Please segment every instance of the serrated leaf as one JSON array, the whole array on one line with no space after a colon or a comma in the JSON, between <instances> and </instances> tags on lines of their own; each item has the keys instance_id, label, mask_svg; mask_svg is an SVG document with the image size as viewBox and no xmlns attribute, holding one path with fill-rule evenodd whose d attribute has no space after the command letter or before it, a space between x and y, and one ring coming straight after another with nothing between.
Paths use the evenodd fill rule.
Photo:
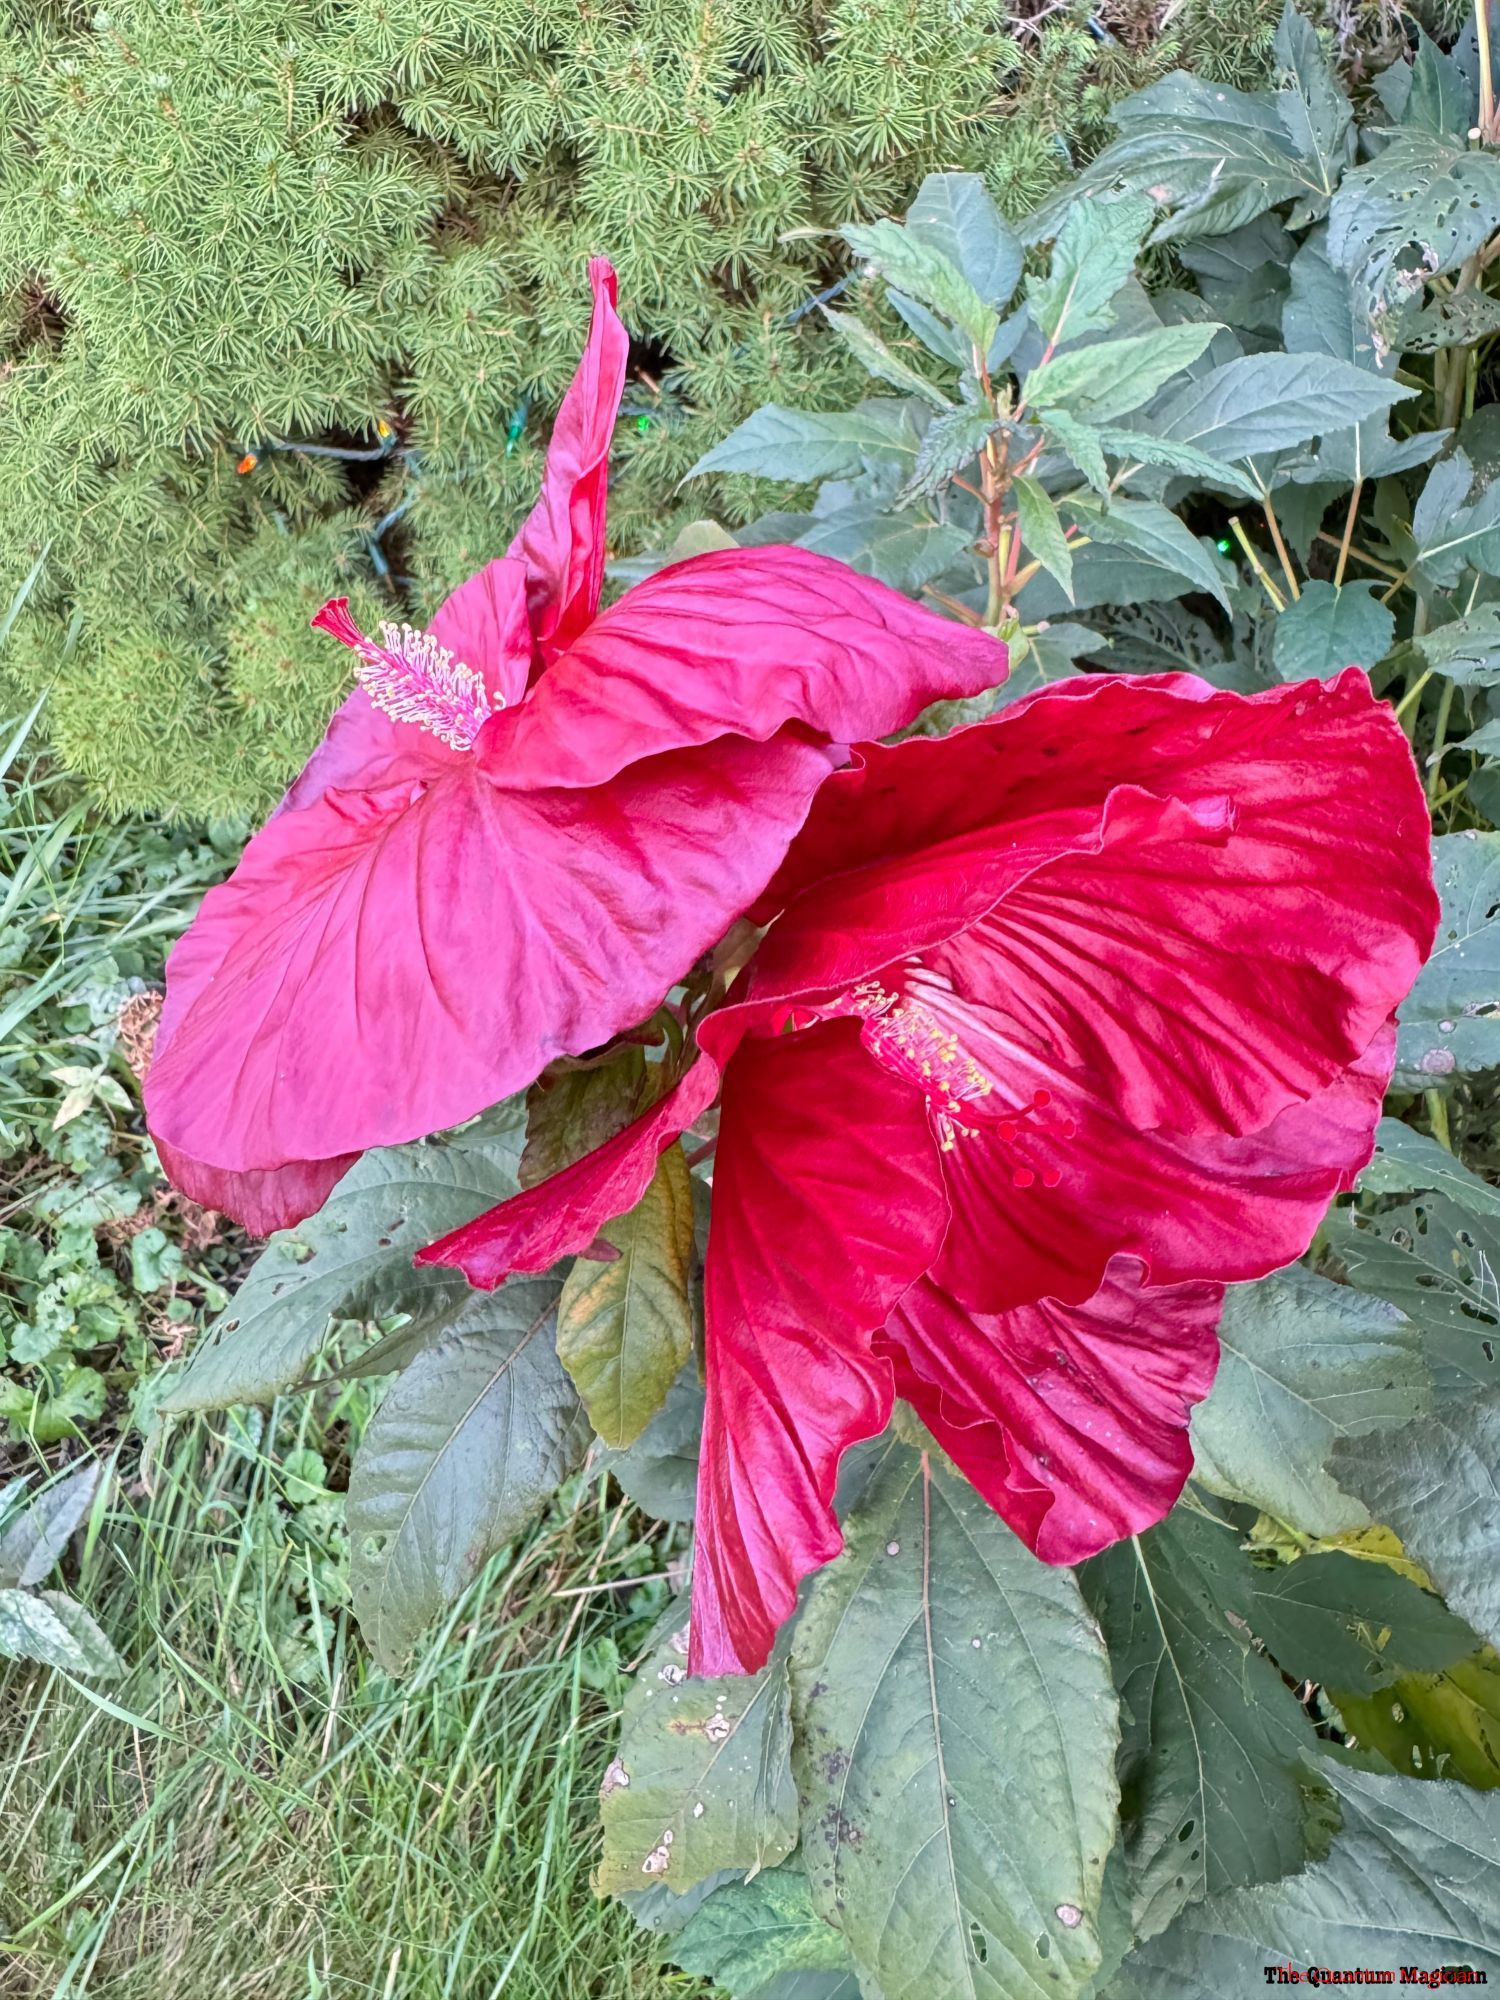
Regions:
<instances>
[{"instance_id":1,"label":"serrated leaf","mask_svg":"<svg viewBox=\"0 0 1500 2000\"><path fill-rule=\"evenodd\" d=\"M1074 494L1066 503L1092 544L1118 546L1181 578L1184 587L1206 591L1229 609L1222 562L1173 512L1158 503L1114 498L1106 506Z\"/></svg>"},{"instance_id":2,"label":"serrated leaf","mask_svg":"<svg viewBox=\"0 0 1500 2000\"><path fill-rule=\"evenodd\" d=\"M1500 1191L1483 1180L1435 1140L1394 1118L1384 1117L1377 1127L1376 1153L1357 1183L1361 1191L1380 1194L1431 1191L1444 1195L1472 1213L1500 1215Z\"/></svg>"},{"instance_id":3,"label":"serrated leaf","mask_svg":"<svg viewBox=\"0 0 1500 2000\"><path fill-rule=\"evenodd\" d=\"M1414 393L1352 364L1326 355L1268 353L1239 357L1183 384L1140 426L1164 438L1190 444L1216 458L1231 461L1284 450L1351 427L1385 412Z\"/></svg>"},{"instance_id":4,"label":"serrated leaf","mask_svg":"<svg viewBox=\"0 0 1500 2000\"><path fill-rule=\"evenodd\" d=\"M1462 832L1433 839L1434 876L1442 907L1434 950L1400 1010L1396 1083L1401 1088L1424 1088L1452 1074L1472 1075L1500 1065L1500 863L1500 833Z\"/></svg>"},{"instance_id":5,"label":"serrated leaf","mask_svg":"<svg viewBox=\"0 0 1500 2000\"><path fill-rule=\"evenodd\" d=\"M1032 369L1022 382L1023 398L1047 422L1048 413L1058 411L1082 423L1100 425L1142 407L1167 382L1201 356L1219 329L1214 323L1162 326L1148 333L1101 341L1056 355Z\"/></svg>"},{"instance_id":6,"label":"serrated leaf","mask_svg":"<svg viewBox=\"0 0 1500 2000\"><path fill-rule=\"evenodd\" d=\"M119 1656L93 1618L80 1604L58 1592L35 1592L18 1589L0 1589L0 1657L31 1661L70 1673L98 1678L118 1678L125 1671Z\"/></svg>"},{"instance_id":7,"label":"serrated leaf","mask_svg":"<svg viewBox=\"0 0 1500 2000\"><path fill-rule=\"evenodd\" d=\"M874 502L846 507L821 518L798 539L798 545L834 558L905 593L916 594L924 584L941 574L972 546L972 537L964 528L940 522L912 509L882 513Z\"/></svg>"},{"instance_id":8,"label":"serrated leaf","mask_svg":"<svg viewBox=\"0 0 1500 2000\"><path fill-rule=\"evenodd\" d=\"M796 1857L776 1867L762 1871L748 1881L728 1884L711 1895L677 1936L670 1951L674 1962L685 1971L714 1980L736 1994L757 1993L773 1979L790 1971L835 1971L848 1969L848 1956L838 1931L814 1911L806 1870Z\"/></svg>"},{"instance_id":9,"label":"serrated leaf","mask_svg":"<svg viewBox=\"0 0 1500 2000\"><path fill-rule=\"evenodd\" d=\"M600 1793L605 1846L597 1883L602 1894L639 1890L657 1881L678 1895L722 1869L761 1870L782 1861L797 1842L797 1805L789 1760L791 1731L785 1656L780 1650L758 1676L687 1679L685 1606L640 1668L626 1700L618 1755L607 1772Z\"/></svg>"},{"instance_id":10,"label":"serrated leaf","mask_svg":"<svg viewBox=\"0 0 1500 2000\"><path fill-rule=\"evenodd\" d=\"M271 1237L225 1312L216 1319L161 1409L169 1413L225 1408L239 1402L268 1401L297 1380L325 1342L332 1319L375 1319L399 1311L410 1314L412 1334L438 1327L455 1313L469 1292L461 1272L436 1266L417 1270L410 1263L415 1251L518 1191L524 1108L519 1098L486 1115L482 1133L367 1152L339 1183L315 1217Z\"/></svg>"},{"instance_id":11,"label":"serrated leaf","mask_svg":"<svg viewBox=\"0 0 1500 2000\"><path fill-rule=\"evenodd\" d=\"M1421 1565L1450 1607L1492 1644L1500 1645L1500 1395L1493 1387L1486 1393L1455 1397L1389 1438L1343 1440L1333 1451L1334 1472L1401 1541L1409 1557Z\"/></svg>"},{"instance_id":12,"label":"serrated leaf","mask_svg":"<svg viewBox=\"0 0 1500 2000\"><path fill-rule=\"evenodd\" d=\"M1263 1990L1267 1966L1286 1965L1306 1980L1310 1968L1485 1966L1494 1977L1500 1950L1500 1794L1480 1794L1455 1784L1379 1775L1330 1759L1319 1759L1316 1773L1337 1796L1342 1824L1328 1855L1285 1881L1218 1896L1187 1911L1171 1930L1130 1955L1109 1992L1109 2000L1211 2000Z\"/></svg>"},{"instance_id":13,"label":"serrated leaf","mask_svg":"<svg viewBox=\"0 0 1500 2000\"><path fill-rule=\"evenodd\" d=\"M1102 433L1098 428L1055 410L1047 414L1045 425L1049 445L1061 450L1073 463L1096 492L1103 496L1108 494L1111 478L1105 461Z\"/></svg>"},{"instance_id":14,"label":"serrated leaf","mask_svg":"<svg viewBox=\"0 0 1500 2000\"><path fill-rule=\"evenodd\" d=\"M1103 196L1079 198L1067 211L1054 241L1048 276L1029 279L1026 293L1034 322L1046 342L1052 345L1087 333L1105 331L1114 321L1111 303L1134 269L1136 257L1155 216L1154 204L1148 197L1138 195L1112 201Z\"/></svg>"},{"instance_id":15,"label":"serrated leaf","mask_svg":"<svg viewBox=\"0 0 1500 2000\"><path fill-rule=\"evenodd\" d=\"M1039 562L1071 596L1072 586L1071 557L1065 533L1052 500L1038 481L1022 474L1013 483L1020 532L1024 551Z\"/></svg>"},{"instance_id":16,"label":"serrated leaf","mask_svg":"<svg viewBox=\"0 0 1500 2000\"><path fill-rule=\"evenodd\" d=\"M935 409L946 410L953 407L948 397L927 379L901 359L882 339L851 314L839 313L825 306L822 310L826 320L871 375L921 399Z\"/></svg>"},{"instance_id":17,"label":"serrated leaf","mask_svg":"<svg viewBox=\"0 0 1500 2000\"><path fill-rule=\"evenodd\" d=\"M94 1457L25 1500L8 1516L0 1540L0 1586L29 1588L40 1584L56 1566L94 1501L104 1469L104 1460Z\"/></svg>"},{"instance_id":18,"label":"serrated leaf","mask_svg":"<svg viewBox=\"0 0 1500 2000\"><path fill-rule=\"evenodd\" d=\"M633 1444L620 1451L600 1453L598 1464L612 1473L624 1491L646 1514L665 1521L688 1521L694 1517L705 1396L694 1366L689 1365L675 1378L660 1409Z\"/></svg>"},{"instance_id":19,"label":"serrated leaf","mask_svg":"<svg viewBox=\"0 0 1500 2000\"><path fill-rule=\"evenodd\" d=\"M976 458L997 425L987 411L962 408L934 415L923 436L914 471L896 497L896 507L905 507L918 498L933 496Z\"/></svg>"},{"instance_id":20,"label":"serrated leaf","mask_svg":"<svg viewBox=\"0 0 1500 2000\"><path fill-rule=\"evenodd\" d=\"M354 1609L367 1642L388 1671L400 1671L413 1645L440 1611L472 1582L489 1557L534 1516L584 1457L589 1434L575 1393L558 1360L553 1345L559 1285L552 1278L514 1280L493 1293L476 1293L437 1343L422 1352L394 1382L367 1429L351 1471L347 1505Z\"/></svg>"},{"instance_id":21,"label":"serrated leaf","mask_svg":"<svg viewBox=\"0 0 1500 2000\"><path fill-rule=\"evenodd\" d=\"M1121 1757L1126 1851L1137 1935L1154 1936L1185 1904L1233 1885L1273 1878L1299 1866L1305 1857L1302 1754L1315 1741L1308 1722L1275 1668L1249 1645L1250 1571L1233 1531L1178 1507L1161 1525L1083 1564L1079 1578L1105 1632L1125 1721Z\"/></svg>"},{"instance_id":22,"label":"serrated leaf","mask_svg":"<svg viewBox=\"0 0 1500 2000\"><path fill-rule=\"evenodd\" d=\"M1439 1598L1384 1565L1329 1551L1253 1572L1250 1626L1288 1676L1365 1694L1388 1686L1408 1673L1438 1673L1477 1650L1478 1641L1469 1626L1448 1611Z\"/></svg>"},{"instance_id":23,"label":"serrated leaf","mask_svg":"<svg viewBox=\"0 0 1500 2000\"><path fill-rule=\"evenodd\" d=\"M688 479L712 473L745 474L797 484L859 474L868 451L890 448L890 423L878 405L867 404L843 413L788 410L773 403L761 407L698 460L683 477ZM906 371L902 386L914 387L914 371ZM917 393L931 395L925 383Z\"/></svg>"},{"instance_id":24,"label":"serrated leaf","mask_svg":"<svg viewBox=\"0 0 1500 2000\"><path fill-rule=\"evenodd\" d=\"M1100 1960L1095 1918L1114 1824L1113 1707L1103 1649L1069 1573L1037 1563L970 1488L920 1453L892 1442L872 1462L871 1479L845 1525L846 1553L812 1580L791 1639L796 1768L803 1805L803 1848L816 1907L839 1925L865 1979L888 2000L960 1996L968 2000L1031 2000L1080 1992Z\"/></svg>"},{"instance_id":25,"label":"serrated leaf","mask_svg":"<svg viewBox=\"0 0 1500 2000\"><path fill-rule=\"evenodd\" d=\"M1354 276L1372 309L1402 306L1411 295L1410 273L1419 270L1424 280L1453 271L1484 246L1500 221L1500 162L1493 154L1470 148L1464 135L1412 131L1397 134L1366 164L1345 174L1329 210L1327 245L1330 260Z\"/></svg>"},{"instance_id":26,"label":"serrated leaf","mask_svg":"<svg viewBox=\"0 0 1500 2000\"><path fill-rule=\"evenodd\" d=\"M1361 1504L1340 1489L1325 1467L1332 1444L1341 1437L1387 1432L1430 1407L1431 1388L1418 1331L1393 1304L1370 1299L1295 1266L1257 1282L1229 1287L1220 1327L1221 1363L1210 1397L1193 1412L1191 1431L1197 1479L1225 1498L1245 1502L1311 1535L1333 1535L1368 1524Z\"/></svg>"},{"instance_id":27,"label":"serrated leaf","mask_svg":"<svg viewBox=\"0 0 1500 2000\"><path fill-rule=\"evenodd\" d=\"M1022 272L1024 255L1020 241L1002 217L978 174L950 172L927 174L905 219L907 231L924 245L942 254L963 276L981 301L988 306L1002 309L1010 299Z\"/></svg>"},{"instance_id":28,"label":"serrated leaf","mask_svg":"<svg viewBox=\"0 0 1500 2000\"><path fill-rule=\"evenodd\" d=\"M924 219L913 229L883 218L871 224L847 225L841 233L852 251L875 267L888 282L957 325L980 352L986 353L999 321L993 306L980 295L956 260L959 249L952 210L940 216L941 199L935 196ZM1019 276L1020 257L1018 244L1015 275ZM978 183L978 198L989 200ZM942 180L971 177L941 176Z\"/></svg>"},{"instance_id":29,"label":"serrated leaf","mask_svg":"<svg viewBox=\"0 0 1500 2000\"><path fill-rule=\"evenodd\" d=\"M689 1290L694 1241L691 1181L684 1153L676 1144L663 1151L641 1203L599 1232L618 1255L608 1261L579 1256L564 1283L557 1311L556 1350L581 1397L595 1431L611 1447L632 1444L661 1407L674 1378L693 1351L693 1322Z\"/></svg>"},{"instance_id":30,"label":"serrated leaf","mask_svg":"<svg viewBox=\"0 0 1500 2000\"><path fill-rule=\"evenodd\" d=\"M1044 205L1025 233L1032 238L1051 233L1065 204L1084 194L1128 188L1170 211L1152 240L1181 240L1221 235L1288 201L1298 200L1312 213L1333 191L1326 161L1303 157L1283 118L1281 94L1246 92L1178 70L1125 99L1111 113L1120 134L1061 197Z\"/></svg>"},{"instance_id":31,"label":"serrated leaf","mask_svg":"<svg viewBox=\"0 0 1500 2000\"><path fill-rule=\"evenodd\" d=\"M1275 620L1272 637L1272 660L1278 675L1285 681L1328 678L1352 664L1369 669L1389 650L1395 631L1395 614L1374 598L1374 584L1354 581L1339 588L1323 580L1309 580Z\"/></svg>"},{"instance_id":32,"label":"serrated leaf","mask_svg":"<svg viewBox=\"0 0 1500 2000\"><path fill-rule=\"evenodd\" d=\"M1250 497L1258 494L1259 490L1238 468L1191 445L1134 430L1106 427L1100 431L1100 441L1104 449L1117 457L1155 466Z\"/></svg>"}]
</instances>

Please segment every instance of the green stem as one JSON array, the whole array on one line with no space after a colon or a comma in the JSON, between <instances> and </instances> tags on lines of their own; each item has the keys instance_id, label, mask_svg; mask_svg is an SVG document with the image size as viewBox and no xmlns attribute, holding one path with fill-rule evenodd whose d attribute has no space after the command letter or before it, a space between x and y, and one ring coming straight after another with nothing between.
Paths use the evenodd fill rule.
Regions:
<instances>
[{"instance_id":1,"label":"green stem","mask_svg":"<svg viewBox=\"0 0 1500 2000\"><path fill-rule=\"evenodd\" d=\"M1432 1130L1432 1135L1444 1149L1451 1154L1454 1150L1452 1142L1446 1101L1437 1089L1429 1089L1424 1092L1424 1102Z\"/></svg>"},{"instance_id":2,"label":"green stem","mask_svg":"<svg viewBox=\"0 0 1500 2000\"><path fill-rule=\"evenodd\" d=\"M1435 720L1433 749L1429 761L1429 774L1426 789L1429 802L1434 799L1440 787L1442 762L1448 725L1456 686L1452 680L1447 680L1443 687Z\"/></svg>"}]
</instances>

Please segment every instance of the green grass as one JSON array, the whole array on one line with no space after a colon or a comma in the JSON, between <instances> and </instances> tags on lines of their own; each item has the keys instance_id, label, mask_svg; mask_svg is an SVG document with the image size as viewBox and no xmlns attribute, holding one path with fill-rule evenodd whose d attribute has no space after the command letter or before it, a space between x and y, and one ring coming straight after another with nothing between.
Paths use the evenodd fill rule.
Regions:
<instances>
[{"instance_id":1,"label":"green grass","mask_svg":"<svg viewBox=\"0 0 1500 2000\"><path fill-rule=\"evenodd\" d=\"M167 1434L164 1454L124 1478L88 1527L74 1588L129 1662L122 1682L86 1685L51 1670L15 1667L0 1682L0 1995L156 2000L385 2000L682 2000L704 1989L655 1966L624 1912L592 1895L597 1787L607 1761L626 1665L663 1601L672 1534L625 1510L595 1478L490 1569L437 1632L411 1677L397 1683L372 1664L345 1609L342 1501L319 1484L323 1457L335 1482L350 1419L357 1425L369 1392L356 1384L332 1406L283 1405L265 1425L228 1418Z\"/></svg>"}]
</instances>

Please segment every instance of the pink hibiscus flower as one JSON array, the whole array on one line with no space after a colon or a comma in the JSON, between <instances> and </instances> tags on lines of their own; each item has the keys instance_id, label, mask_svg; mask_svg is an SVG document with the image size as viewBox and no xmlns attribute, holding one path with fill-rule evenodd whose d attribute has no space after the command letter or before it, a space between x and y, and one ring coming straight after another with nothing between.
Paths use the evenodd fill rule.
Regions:
<instances>
[{"instance_id":1,"label":"pink hibiscus flower","mask_svg":"<svg viewBox=\"0 0 1500 2000\"><path fill-rule=\"evenodd\" d=\"M841 564L795 549L725 550L666 568L596 616L604 564L606 460L628 356L609 264L594 260L592 330L551 439L540 500L507 553L456 590L424 633L390 625L369 639L335 599L313 621L353 650L358 683L286 799L173 952L147 1100L149 1124L168 1174L186 1193L264 1233L310 1213L364 1148L411 1140L466 1119L531 1081L553 1057L589 1050L642 1020L771 877L847 742L900 728L932 700L976 692L1004 677L1004 650L986 636L940 619Z\"/></svg>"},{"instance_id":2,"label":"pink hibiscus flower","mask_svg":"<svg viewBox=\"0 0 1500 2000\"><path fill-rule=\"evenodd\" d=\"M896 1394L907 1399L963 1472L1042 1559L1071 1564L1164 1516L1189 1473L1188 1412L1212 1384L1223 1282L1261 1277L1305 1250L1330 1200L1367 1162L1393 1055L1392 1017L1430 948L1436 919L1424 802L1405 737L1356 669L1323 687L1290 686L1246 699L1186 677L1076 679L948 739L871 748L823 790L766 903L780 907L739 995L699 1024L697 1058L667 1097L599 1151L422 1252L486 1287L589 1246L601 1224L640 1198L658 1153L723 1090L707 1268L707 1407L697 1516L691 1664L710 1674L760 1666L805 1574L841 1546L831 1500L840 1454L885 1426Z\"/></svg>"}]
</instances>

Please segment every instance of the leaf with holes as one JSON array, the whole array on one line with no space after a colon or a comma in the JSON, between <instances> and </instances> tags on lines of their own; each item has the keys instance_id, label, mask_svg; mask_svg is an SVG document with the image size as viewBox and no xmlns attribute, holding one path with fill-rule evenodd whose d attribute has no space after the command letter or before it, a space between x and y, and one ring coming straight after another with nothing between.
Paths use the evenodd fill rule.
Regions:
<instances>
[{"instance_id":1,"label":"leaf with holes","mask_svg":"<svg viewBox=\"0 0 1500 2000\"><path fill-rule=\"evenodd\" d=\"M1474 1214L1500 1215L1500 1190L1481 1179L1438 1142L1394 1118L1387 1117L1378 1122L1376 1154L1359 1178L1360 1191L1379 1194L1433 1191L1443 1195Z\"/></svg>"},{"instance_id":2,"label":"leaf with holes","mask_svg":"<svg viewBox=\"0 0 1500 2000\"><path fill-rule=\"evenodd\" d=\"M660 1408L673 1380L693 1350L693 1321L689 1291L694 1242L691 1178L680 1144L664 1150L643 1198L630 1212L604 1226L600 1236L617 1254L609 1260L578 1256L563 1286L557 1317L557 1353L581 1396L593 1427L606 1444L619 1448L634 1442Z\"/></svg>"},{"instance_id":3,"label":"leaf with holes","mask_svg":"<svg viewBox=\"0 0 1500 2000\"><path fill-rule=\"evenodd\" d=\"M1169 1932L1132 1953L1109 1988L1108 2000L1209 2000L1262 1991L1268 1966L1283 1964L1305 1982L1312 1968L1478 1966L1490 1980L1500 1977L1500 1792L1476 1793L1456 1784L1380 1775L1325 1757L1316 1764L1317 1777L1336 1795L1341 1825L1327 1856L1284 1881L1222 1894L1187 1911Z\"/></svg>"},{"instance_id":4,"label":"leaf with holes","mask_svg":"<svg viewBox=\"0 0 1500 2000\"><path fill-rule=\"evenodd\" d=\"M1369 162L1345 175L1330 208L1327 243L1331 261L1357 279L1370 311L1400 307L1411 297L1413 272L1425 280L1454 271L1487 243L1500 221L1500 159L1469 146L1465 135L1411 131L1393 137Z\"/></svg>"},{"instance_id":5,"label":"leaf with holes","mask_svg":"<svg viewBox=\"0 0 1500 2000\"><path fill-rule=\"evenodd\" d=\"M1454 1399L1387 1439L1343 1440L1332 1455L1336 1475L1400 1538L1409 1557L1421 1565L1450 1606L1490 1643L1500 1647L1500 1387L1485 1393Z\"/></svg>"},{"instance_id":6,"label":"leaf with holes","mask_svg":"<svg viewBox=\"0 0 1500 2000\"><path fill-rule=\"evenodd\" d=\"M1430 1407L1431 1388L1419 1331L1394 1305L1359 1294L1295 1266L1253 1283L1230 1287L1220 1327L1221 1362L1211 1394L1193 1413L1191 1428L1196 1478L1223 1497L1245 1502L1311 1535L1333 1535L1369 1524L1363 1506L1340 1489L1325 1465L1336 1438L1389 1431Z\"/></svg>"},{"instance_id":7,"label":"leaf with holes","mask_svg":"<svg viewBox=\"0 0 1500 2000\"><path fill-rule=\"evenodd\" d=\"M318 1213L292 1230L273 1234L232 1301L196 1348L182 1377L160 1407L169 1413L226 1408L234 1403L267 1401L296 1382L323 1346L333 1319L370 1320L401 1311L410 1315L412 1337L453 1317L469 1293L462 1273L441 1267L413 1268L413 1252L517 1192L525 1106L519 1097L487 1114L478 1126L448 1139L367 1152L343 1178Z\"/></svg>"},{"instance_id":8,"label":"leaf with holes","mask_svg":"<svg viewBox=\"0 0 1500 2000\"><path fill-rule=\"evenodd\" d=\"M757 1676L688 1679L686 1606L664 1621L667 1629L638 1672L626 1701L618 1751L600 1787L605 1846L598 1879L601 1893L623 1893L659 1883L679 1896L721 1869L761 1870L785 1859L797 1842L797 1807L790 1763L790 1724L786 1662L780 1650Z\"/></svg>"},{"instance_id":9,"label":"leaf with holes","mask_svg":"<svg viewBox=\"0 0 1500 2000\"><path fill-rule=\"evenodd\" d=\"M1235 1885L1271 1879L1300 1866L1306 1855L1303 1754L1315 1740L1306 1718L1274 1667L1250 1646L1251 1570L1233 1531L1179 1507L1161 1525L1094 1558L1079 1571L1083 1588L1104 1629L1125 1720L1121 1757L1125 1842L1137 1934L1145 1938L1162 1930L1185 1904Z\"/></svg>"},{"instance_id":10,"label":"leaf with holes","mask_svg":"<svg viewBox=\"0 0 1500 2000\"><path fill-rule=\"evenodd\" d=\"M1327 1221L1329 1246L1342 1260L1351 1285L1399 1308L1422 1334L1425 1359L1433 1377L1435 1401L1440 1404L1500 1385L1500 1221L1463 1210L1437 1194L1374 1215L1340 1210Z\"/></svg>"},{"instance_id":11,"label":"leaf with holes","mask_svg":"<svg viewBox=\"0 0 1500 2000\"><path fill-rule=\"evenodd\" d=\"M367 1642L388 1671L400 1671L413 1645L435 1617L473 1581L486 1561L532 1518L585 1456L589 1434L577 1397L553 1349L559 1284L544 1278L513 1281L494 1292L474 1294L437 1343L418 1356L391 1387L368 1427L352 1468L347 1504L354 1608Z\"/></svg>"},{"instance_id":12,"label":"leaf with holes","mask_svg":"<svg viewBox=\"0 0 1500 2000\"><path fill-rule=\"evenodd\" d=\"M1500 833L1466 832L1438 836L1434 841L1434 879L1443 906L1432 955L1399 1013L1400 1029L1395 1083L1398 1088L1422 1089L1453 1075L1469 1076L1500 1066L1500 861Z\"/></svg>"},{"instance_id":13,"label":"leaf with holes","mask_svg":"<svg viewBox=\"0 0 1500 2000\"><path fill-rule=\"evenodd\" d=\"M846 1552L813 1578L792 1635L792 1682L804 1854L816 1908L840 1929L865 1980L887 2000L929 2000L936 1993L974 2000L1032 2000L1081 1992L1100 1961L1097 1919L1105 1858L1114 1838L1116 1722L1103 1646L1069 1572L1040 1565L964 1481L916 1450L891 1442L875 1453L859 1504L846 1520Z\"/></svg>"}]
</instances>

